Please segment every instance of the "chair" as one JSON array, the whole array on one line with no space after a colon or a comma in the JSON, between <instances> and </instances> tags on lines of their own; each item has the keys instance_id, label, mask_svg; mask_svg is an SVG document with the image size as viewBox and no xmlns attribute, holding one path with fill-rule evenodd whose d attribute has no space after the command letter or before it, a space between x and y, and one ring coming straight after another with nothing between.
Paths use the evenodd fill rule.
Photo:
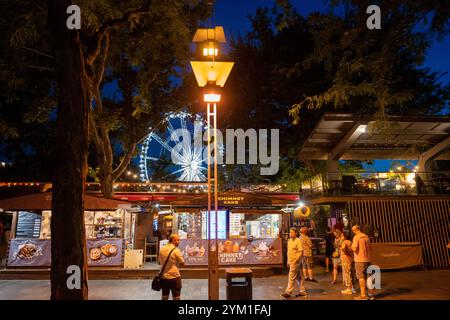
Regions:
<instances>
[{"instance_id":1,"label":"chair","mask_svg":"<svg viewBox=\"0 0 450 320\"><path fill-rule=\"evenodd\" d=\"M151 261L151 262L155 261L156 262L157 261L158 253L158 238L154 237L148 237L145 239L144 254L144 262Z\"/></svg>"}]
</instances>

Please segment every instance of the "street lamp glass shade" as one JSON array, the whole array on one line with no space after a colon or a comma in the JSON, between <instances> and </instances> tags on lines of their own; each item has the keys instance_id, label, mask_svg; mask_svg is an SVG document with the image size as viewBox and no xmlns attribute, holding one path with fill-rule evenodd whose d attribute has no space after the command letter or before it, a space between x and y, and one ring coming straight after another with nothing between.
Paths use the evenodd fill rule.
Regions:
<instances>
[{"instance_id":1,"label":"street lamp glass shade","mask_svg":"<svg viewBox=\"0 0 450 320\"><path fill-rule=\"evenodd\" d=\"M220 102L221 96L220 94L208 93L209 94L204 94L204 102Z\"/></svg>"},{"instance_id":2,"label":"street lamp glass shade","mask_svg":"<svg viewBox=\"0 0 450 320\"><path fill-rule=\"evenodd\" d=\"M208 40L212 40L216 41L220 43L225 43L226 41L224 30L222 26L216 26L215 28L205 29L197 29L193 39L193 42L203 42Z\"/></svg>"},{"instance_id":3,"label":"street lamp glass shade","mask_svg":"<svg viewBox=\"0 0 450 320\"><path fill-rule=\"evenodd\" d=\"M206 61L191 61L191 65L199 87L204 87L209 83L223 87L233 67L234 62L228 62Z\"/></svg>"}]
</instances>

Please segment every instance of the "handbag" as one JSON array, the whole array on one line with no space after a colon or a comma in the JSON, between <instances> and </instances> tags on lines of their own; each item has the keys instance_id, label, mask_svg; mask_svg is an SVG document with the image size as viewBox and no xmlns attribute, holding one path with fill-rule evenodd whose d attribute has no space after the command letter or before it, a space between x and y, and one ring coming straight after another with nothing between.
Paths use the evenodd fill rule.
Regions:
<instances>
[{"instance_id":1,"label":"handbag","mask_svg":"<svg viewBox=\"0 0 450 320\"><path fill-rule=\"evenodd\" d=\"M175 249L175 246L170 252L165 262L163 267L159 273L159 274L155 276L152 282L152 289L155 291L160 291L161 289L161 276L165 268L170 257L170 256Z\"/></svg>"}]
</instances>

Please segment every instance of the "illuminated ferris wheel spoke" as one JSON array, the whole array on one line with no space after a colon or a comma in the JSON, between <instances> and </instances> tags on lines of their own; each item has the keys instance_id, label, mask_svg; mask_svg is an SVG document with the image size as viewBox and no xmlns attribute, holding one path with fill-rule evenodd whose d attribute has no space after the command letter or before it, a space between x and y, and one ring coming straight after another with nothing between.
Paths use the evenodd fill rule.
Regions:
<instances>
[{"instance_id":1,"label":"illuminated ferris wheel spoke","mask_svg":"<svg viewBox=\"0 0 450 320\"><path fill-rule=\"evenodd\" d=\"M165 120L166 128L166 132L162 137L153 132L148 135L141 147L140 162L139 161L140 173L140 178L143 182L151 180L151 174L149 169L153 166L150 164L164 158L162 153L168 153L173 162L170 166L174 170L167 176L177 176L177 180L198 182L205 181L206 177L204 173L207 168L203 165L206 161L203 157L204 144L196 144L192 145L195 140L194 134L199 134L201 139L202 131L205 125L200 115L193 116L187 112L169 113ZM186 119L190 119L195 122L194 127L195 133L188 130ZM156 144L159 145L159 158L157 148ZM181 131L176 129L179 124ZM176 159L172 159L175 154Z\"/></svg>"},{"instance_id":2,"label":"illuminated ferris wheel spoke","mask_svg":"<svg viewBox=\"0 0 450 320\"><path fill-rule=\"evenodd\" d=\"M173 149L171 146L170 146L158 136L156 135L154 135L152 136L154 140L155 140L169 152L171 153Z\"/></svg>"},{"instance_id":3,"label":"illuminated ferris wheel spoke","mask_svg":"<svg viewBox=\"0 0 450 320\"><path fill-rule=\"evenodd\" d=\"M175 130L171 122L169 121L167 121L168 126L167 128L169 132L169 136L170 136L172 140L176 139L176 142L180 142L179 136L175 134Z\"/></svg>"}]
</instances>

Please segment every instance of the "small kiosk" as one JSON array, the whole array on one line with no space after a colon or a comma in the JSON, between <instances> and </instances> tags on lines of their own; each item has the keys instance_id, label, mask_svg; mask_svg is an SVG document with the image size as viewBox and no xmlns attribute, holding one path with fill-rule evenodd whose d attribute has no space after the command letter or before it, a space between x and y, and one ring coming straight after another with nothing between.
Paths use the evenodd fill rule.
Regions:
<instances>
[{"instance_id":1,"label":"small kiosk","mask_svg":"<svg viewBox=\"0 0 450 320\"><path fill-rule=\"evenodd\" d=\"M211 230L217 229L219 264L224 266L237 265L245 266L262 265L281 266L283 262L282 235L289 227L289 214L282 211L289 203L287 201L270 197L240 192L227 192L219 194L219 209L216 222L214 213L209 220L207 209L207 197L203 196L181 199L171 202L173 214L173 233L178 234L181 239L179 247L183 254L187 266L203 266L208 264L208 223ZM215 237L214 233L211 238Z\"/></svg>"},{"instance_id":2,"label":"small kiosk","mask_svg":"<svg viewBox=\"0 0 450 320\"><path fill-rule=\"evenodd\" d=\"M0 209L13 214L13 221L9 245L7 267L49 267L51 263L51 206L52 192L44 192L7 199L0 200ZM88 266L122 266L124 250L133 248L136 219L135 214L131 211L132 203L125 201L90 195L85 195L85 209L84 213Z\"/></svg>"}]
</instances>

